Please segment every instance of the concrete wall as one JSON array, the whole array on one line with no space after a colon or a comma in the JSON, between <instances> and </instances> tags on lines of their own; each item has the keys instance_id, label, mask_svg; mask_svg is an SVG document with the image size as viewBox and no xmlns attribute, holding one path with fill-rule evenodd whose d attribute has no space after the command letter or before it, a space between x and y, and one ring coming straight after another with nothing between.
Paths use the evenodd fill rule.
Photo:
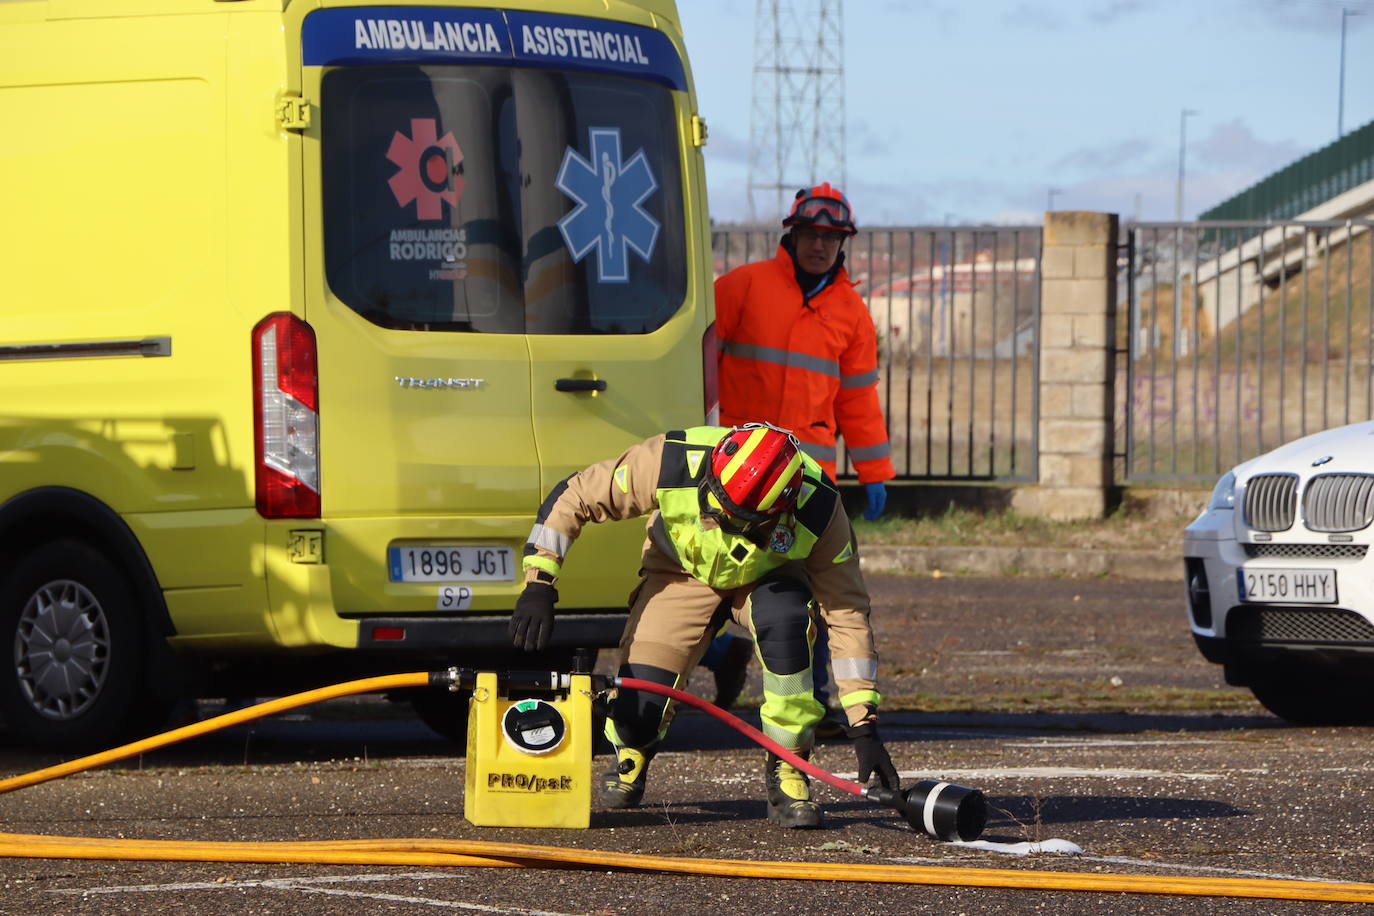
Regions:
<instances>
[{"instance_id":1,"label":"concrete wall","mask_svg":"<svg viewBox=\"0 0 1374 916\"><path fill-rule=\"evenodd\" d=\"M1116 274L1118 219L1115 214L1080 211L1058 211L1045 214L1041 271L1041 302L1038 485L1015 490L1011 507L1022 513L1060 520L1100 517L1109 509L1112 480Z\"/></svg>"}]
</instances>

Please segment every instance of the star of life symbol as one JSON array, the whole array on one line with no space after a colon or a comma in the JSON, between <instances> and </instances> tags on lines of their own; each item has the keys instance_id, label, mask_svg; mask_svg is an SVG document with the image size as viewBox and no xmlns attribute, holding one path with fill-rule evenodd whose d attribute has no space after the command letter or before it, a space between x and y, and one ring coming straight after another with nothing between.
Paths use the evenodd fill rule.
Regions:
<instances>
[{"instance_id":1,"label":"star of life symbol","mask_svg":"<svg viewBox=\"0 0 1374 916\"><path fill-rule=\"evenodd\" d=\"M435 220L442 218L442 200L456 207L465 181L454 172L464 154L450 131L441 139L437 139L437 121L432 118L411 119L411 137L399 131L394 134L386 158L401 168L388 181L399 206L404 207L415 200L418 219Z\"/></svg>"},{"instance_id":2,"label":"star of life symbol","mask_svg":"<svg viewBox=\"0 0 1374 916\"><path fill-rule=\"evenodd\" d=\"M641 205L659 187L643 151L639 149L627 162L621 159L621 134L619 128L589 128L590 161L569 146L566 151L554 185L578 205L558 222L558 227L575 262L581 262L594 247L597 252L598 283L623 283L629 280L629 251L633 250L646 262L650 261L660 225Z\"/></svg>"}]
</instances>

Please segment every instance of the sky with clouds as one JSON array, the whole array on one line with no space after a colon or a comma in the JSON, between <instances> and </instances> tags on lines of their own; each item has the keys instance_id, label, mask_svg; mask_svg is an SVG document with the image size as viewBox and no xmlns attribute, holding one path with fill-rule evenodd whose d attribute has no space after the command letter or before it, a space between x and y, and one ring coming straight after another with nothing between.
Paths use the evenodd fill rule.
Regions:
<instances>
[{"instance_id":1,"label":"sky with clouds","mask_svg":"<svg viewBox=\"0 0 1374 916\"><path fill-rule=\"evenodd\" d=\"M1337 139L1342 9L1359 13L1347 17L1343 122L1346 133L1374 120L1374 0L845 0L844 21L847 192L866 225L1038 224L1052 196L1056 209L1104 210L1147 220L1174 220L1182 109L1197 111L1187 118L1183 216L1189 219L1295 160ZM705 151L712 217L719 223L748 219L749 158L756 13L754 0L677 0L700 105L711 134ZM815 0L786 0L802 7Z\"/></svg>"}]
</instances>

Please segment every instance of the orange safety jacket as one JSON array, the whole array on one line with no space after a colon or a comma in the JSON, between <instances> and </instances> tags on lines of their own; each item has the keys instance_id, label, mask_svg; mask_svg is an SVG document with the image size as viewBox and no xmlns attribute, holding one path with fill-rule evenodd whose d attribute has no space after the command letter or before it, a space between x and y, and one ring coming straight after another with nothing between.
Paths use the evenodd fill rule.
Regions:
<instances>
[{"instance_id":1,"label":"orange safety jacket","mask_svg":"<svg viewBox=\"0 0 1374 916\"><path fill-rule=\"evenodd\" d=\"M876 387L878 379L876 334L871 316L843 266L835 270L828 284L807 300L797 282L792 255L780 244L774 258L740 266L715 280L716 324L720 347L719 380L721 426L732 426L749 421L766 421L793 431L806 453L819 462L833 480L836 476L836 435L841 435L861 483L884 481L895 477L887 429Z\"/></svg>"}]
</instances>

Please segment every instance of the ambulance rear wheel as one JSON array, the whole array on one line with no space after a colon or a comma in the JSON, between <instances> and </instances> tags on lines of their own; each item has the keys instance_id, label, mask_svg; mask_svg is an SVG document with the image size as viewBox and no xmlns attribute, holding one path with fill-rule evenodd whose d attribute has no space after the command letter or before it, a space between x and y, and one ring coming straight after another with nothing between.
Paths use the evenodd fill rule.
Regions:
<instances>
[{"instance_id":1,"label":"ambulance rear wheel","mask_svg":"<svg viewBox=\"0 0 1374 916\"><path fill-rule=\"evenodd\" d=\"M457 693L435 689L416 691L409 699L416 716L427 726L442 737L460 744L466 744L470 693L465 692Z\"/></svg>"},{"instance_id":2,"label":"ambulance rear wheel","mask_svg":"<svg viewBox=\"0 0 1374 916\"><path fill-rule=\"evenodd\" d=\"M0 711L14 744L66 751L90 751L111 747L142 723L142 686L146 654L143 631L130 584L118 568L101 552L83 542L63 540L41 545L18 561L0 586L0 651L5 662L0 679Z\"/></svg>"}]
</instances>

